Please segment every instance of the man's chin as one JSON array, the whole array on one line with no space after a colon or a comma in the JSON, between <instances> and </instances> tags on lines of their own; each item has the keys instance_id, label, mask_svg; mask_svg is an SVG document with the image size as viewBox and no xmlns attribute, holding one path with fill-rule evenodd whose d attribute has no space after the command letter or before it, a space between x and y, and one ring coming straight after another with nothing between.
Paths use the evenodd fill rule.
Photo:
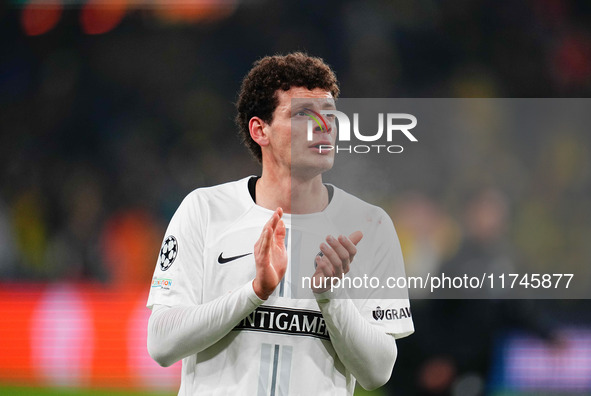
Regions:
<instances>
[{"instance_id":1,"label":"man's chin","mask_svg":"<svg viewBox=\"0 0 591 396\"><path fill-rule=\"evenodd\" d=\"M308 164L292 165L291 171L292 177L307 179L311 179L328 171L333 168L334 161L334 157L328 157L317 160L312 164Z\"/></svg>"}]
</instances>

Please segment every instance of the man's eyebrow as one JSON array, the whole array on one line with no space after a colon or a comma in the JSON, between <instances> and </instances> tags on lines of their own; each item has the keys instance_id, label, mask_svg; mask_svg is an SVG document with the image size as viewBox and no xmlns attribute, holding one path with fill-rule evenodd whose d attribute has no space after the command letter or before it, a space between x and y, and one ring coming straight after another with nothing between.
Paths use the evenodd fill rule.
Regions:
<instances>
[{"instance_id":1,"label":"man's eyebrow","mask_svg":"<svg viewBox=\"0 0 591 396\"><path fill-rule=\"evenodd\" d=\"M296 102L292 107L292 111L294 109L301 109L312 108L318 102ZM322 103L322 108L325 109L336 109L336 105L334 102L324 101L323 105Z\"/></svg>"},{"instance_id":2,"label":"man's eyebrow","mask_svg":"<svg viewBox=\"0 0 591 396\"><path fill-rule=\"evenodd\" d=\"M313 106L313 103L309 102L296 102L293 107L295 110L295 108L299 109L303 109L308 108Z\"/></svg>"}]
</instances>

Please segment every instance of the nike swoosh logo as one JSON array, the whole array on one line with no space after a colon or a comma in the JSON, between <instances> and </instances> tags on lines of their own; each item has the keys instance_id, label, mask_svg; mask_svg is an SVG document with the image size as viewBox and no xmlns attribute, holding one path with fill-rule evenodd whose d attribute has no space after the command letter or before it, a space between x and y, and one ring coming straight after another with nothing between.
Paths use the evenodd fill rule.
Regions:
<instances>
[{"instance_id":1,"label":"nike swoosh logo","mask_svg":"<svg viewBox=\"0 0 591 396\"><path fill-rule=\"evenodd\" d=\"M223 252L219 255L218 259L218 263L220 264L224 264L232 261L249 255L253 253L248 253L240 255L229 257L223 257Z\"/></svg>"}]
</instances>

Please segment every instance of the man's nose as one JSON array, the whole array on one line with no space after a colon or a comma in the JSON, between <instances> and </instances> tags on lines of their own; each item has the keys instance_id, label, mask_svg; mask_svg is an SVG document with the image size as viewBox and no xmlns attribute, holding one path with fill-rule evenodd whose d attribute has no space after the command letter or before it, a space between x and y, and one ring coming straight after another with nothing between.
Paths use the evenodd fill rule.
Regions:
<instances>
[{"instance_id":1,"label":"man's nose","mask_svg":"<svg viewBox=\"0 0 591 396\"><path fill-rule=\"evenodd\" d=\"M316 124L314 130L315 133L326 133L330 134L332 131L333 126L329 119L328 119L322 115L319 115L320 123L320 125Z\"/></svg>"}]
</instances>

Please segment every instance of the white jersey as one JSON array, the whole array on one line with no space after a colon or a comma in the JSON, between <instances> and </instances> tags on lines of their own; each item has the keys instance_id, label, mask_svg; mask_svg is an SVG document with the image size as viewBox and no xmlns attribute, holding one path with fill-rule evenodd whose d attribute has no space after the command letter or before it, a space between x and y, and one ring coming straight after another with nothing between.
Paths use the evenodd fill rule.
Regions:
<instances>
[{"instance_id":1,"label":"white jersey","mask_svg":"<svg viewBox=\"0 0 591 396\"><path fill-rule=\"evenodd\" d=\"M310 293L310 298L293 298L302 294L294 286L301 276L311 276L314 271L314 260L325 235L347 235L359 229L365 235L357 247L358 252L351 266L388 260L383 264L404 275L400 246L390 218L382 209L366 203L335 187L331 203L321 212L308 215L283 215L287 231L286 242L289 254L286 276L271 297L234 327L229 333L211 347L183 359L180 395L353 395L355 380L336 354L317 302ZM254 245L273 212L255 204L248 190L248 177L241 180L213 187L197 189L188 195L177 210L168 228L153 278L147 307L159 304L170 306L203 304L243 287L255 278ZM408 335L414 331L408 298L377 299L370 297L354 300L355 305L366 320L398 338ZM314 222L316 230L305 229L309 220Z\"/></svg>"}]
</instances>

